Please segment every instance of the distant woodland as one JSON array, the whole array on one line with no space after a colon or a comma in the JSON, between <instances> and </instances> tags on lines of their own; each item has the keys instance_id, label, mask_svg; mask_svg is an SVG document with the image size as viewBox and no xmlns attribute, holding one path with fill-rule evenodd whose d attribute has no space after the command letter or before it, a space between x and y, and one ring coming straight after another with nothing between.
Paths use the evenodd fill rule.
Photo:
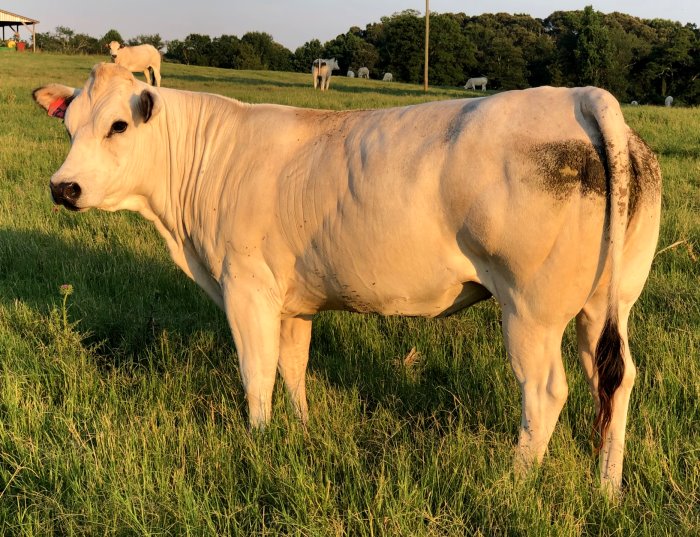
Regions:
<instances>
[{"instance_id":1,"label":"distant woodland","mask_svg":"<svg viewBox=\"0 0 700 537\"><path fill-rule=\"evenodd\" d=\"M511 15L504 13L469 16L463 13L432 13L430 19L429 79L431 85L448 86L463 85L468 77L488 76L490 89L503 90L545 85L566 86L594 85L608 89L621 101L660 104L667 95L673 95L675 104L695 105L700 103L700 30L693 24L684 24L661 19L643 19L620 13L603 14L589 6L579 11L556 11L543 20L522 14ZM344 75L348 70L369 67L371 78L381 78L384 72L392 72L394 80L422 84L424 55L424 18L418 11L408 10L385 17L363 28L354 27L324 44L315 38L292 52L264 32L250 32L240 37L233 35L210 36L190 33L186 38L164 42L158 34L138 36L125 44L151 43L163 52L166 61L223 68L309 72L314 58L336 58ZM38 33L36 37L38 49L71 54L106 54L105 44L113 40L125 42L117 30L111 30L99 39L59 26L53 33Z\"/></svg>"}]
</instances>

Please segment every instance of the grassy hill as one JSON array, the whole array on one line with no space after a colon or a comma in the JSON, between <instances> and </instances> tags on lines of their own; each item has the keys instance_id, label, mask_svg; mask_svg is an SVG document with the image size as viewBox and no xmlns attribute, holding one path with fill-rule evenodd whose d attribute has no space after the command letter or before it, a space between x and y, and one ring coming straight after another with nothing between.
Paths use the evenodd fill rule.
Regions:
<instances>
[{"instance_id":1,"label":"grassy hill","mask_svg":"<svg viewBox=\"0 0 700 537\"><path fill-rule=\"evenodd\" d=\"M62 123L49 120L31 100L31 89L52 81L82 86L92 65L103 58L5 53L0 75L0 534L5 535L528 535L698 535L700 514L700 110L625 106L627 120L659 154L664 175L663 214L659 250L645 291L632 313L630 341L639 371L629 418L624 494L615 506L600 496L590 434L594 408L576 357L573 329L566 332L563 352L571 392L541 469L519 482L511 474L511 459L520 419L520 396L502 345L499 310L491 300L448 319L434 320L324 313L315 319L308 381L310 420L307 430L299 426L278 385L272 425L263 433L249 433L231 336L222 313L173 265L156 230L135 214L55 211L48 193L48 181L69 150ZM248 101L337 109L392 106L468 95L460 89L434 89L426 96L418 86L333 77L329 93L313 92L310 75L201 68L164 64L163 85L222 94ZM415 346L421 359L409 365L401 359Z\"/></svg>"}]
</instances>

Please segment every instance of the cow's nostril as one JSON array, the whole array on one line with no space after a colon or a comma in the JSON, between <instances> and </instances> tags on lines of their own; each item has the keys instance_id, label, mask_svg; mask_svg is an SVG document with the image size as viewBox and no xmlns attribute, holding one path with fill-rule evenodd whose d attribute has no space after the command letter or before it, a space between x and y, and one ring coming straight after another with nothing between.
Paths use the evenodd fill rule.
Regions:
<instances>
[{"instance_id":1,"label":"cow's nostril","mask_svg":"<svg viewBox=\"0 0 700 537\"><path fill-rule=\"evenodd\" d=\"M71 209L76 210L76 203L81 194L81 188L76 182L62 182L61 183L55 184L51 183L50 186L51 193L54 203L63 205Z\"/></svg>"},{"instance_id":2,"label":"cow's nostril","mask_svg":"<svg viewBox=\"0 0 700 537\"><path fill-rule=\"evenodd\" d=\"M63 197L73 204L80 197L81 191L80 186L74 182L64 184Z\"/></svg>"}]
</instances>

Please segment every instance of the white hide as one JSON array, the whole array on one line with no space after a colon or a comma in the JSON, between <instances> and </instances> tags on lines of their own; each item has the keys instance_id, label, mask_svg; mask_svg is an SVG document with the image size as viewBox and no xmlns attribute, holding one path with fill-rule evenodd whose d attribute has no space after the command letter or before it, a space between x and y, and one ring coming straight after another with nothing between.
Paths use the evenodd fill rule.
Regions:
<instances>
[{"instance_id":1,"label":"white hide","mask_svg":"<svg viewBox=\"0 0 700 537\"><path fill-rule=\"evenodd\" d=\"M127 69L132 72L143 72L148 83L159 87L161 82L161 76L160 72L161 64L161 56L158 50L150 44L145 44L134 46L123 46L115 40L109 43L110 54L115 63ZM153 76L152 78L148 68L153 70Z\"/></svg>"},{"instance_id":2,"label":"white hide","mask_svg":"<svg viewBox=\"0 0 700 537\"><path fill-rule=\"evenodd\" d=\"M635 372L627 336L627 319L648 275L659 229L660 173L654 154L625 124L618 102L608 93L598 88L539 88L501 93L486 98L440 101L398 108L338 112L273 105L251 105L215 95L149 87L117 65L97 65L82 91L53 84L35 91L35 100L48 111L69 102L64 122L71 137L71 150L50 182L54 199L72 209L135 210L154 223L166 242L173 260L226 312L236 347L252 425L268 423L276 371L280 371L299 416L307 418L304 381L313 314L325 309L430 317L448 315L492 295L500 307L505 348L522 392L522 418L515 464L522 471L541 461L568 391L560 349L566 324L576 318L580 361L595 399L600 391L595 348L604 326L612 319L617 323L612 335L623 342L623 351L613 357L624 371L610 404L610 417L601 452L601 479L606 490L616 490L621 484L626 415Z\"/></svg>"}]
</instances>

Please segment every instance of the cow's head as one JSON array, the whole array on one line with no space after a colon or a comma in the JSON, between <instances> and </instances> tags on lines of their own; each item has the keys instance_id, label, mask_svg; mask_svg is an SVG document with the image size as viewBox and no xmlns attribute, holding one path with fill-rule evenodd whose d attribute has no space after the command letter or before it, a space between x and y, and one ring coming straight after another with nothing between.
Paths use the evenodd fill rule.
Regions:
<instances>
[{"instance_id":1,"label":"cow's head","mask_svg":"<svg viewBox=\"0 0 700 537\"><path fill-rule=\"evenodd\" d=\"M122 46L119 42L115 41L111 41L108 45L108 47L110 50L110 54L113 59L117 56L117 52Z\"/></svg>"},{"instance_id":2,"label":"cow's head","mask_svg":"<svg viewBox=\"0 0 700 537\"><path fill-rule=\"evenodd\" d=\"M94 207L109 210L127 209L138 210L148 182L146 177L153 154L149 154L149 130L161 108L161 98L156 90L136 80L128 70L115 64L99 64L93 68L90 78L82 89L53 84L34 90L34 100L53 117L65 118L65 125L71 140L71 147L64 163L51 179L50 188L54 202L73 210L83 210Z\"/></svg>"}]
</instances>

